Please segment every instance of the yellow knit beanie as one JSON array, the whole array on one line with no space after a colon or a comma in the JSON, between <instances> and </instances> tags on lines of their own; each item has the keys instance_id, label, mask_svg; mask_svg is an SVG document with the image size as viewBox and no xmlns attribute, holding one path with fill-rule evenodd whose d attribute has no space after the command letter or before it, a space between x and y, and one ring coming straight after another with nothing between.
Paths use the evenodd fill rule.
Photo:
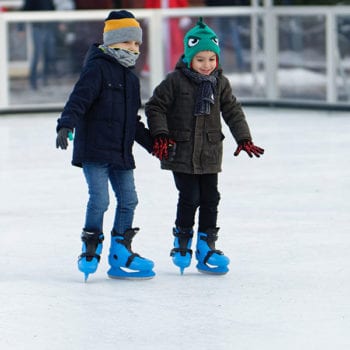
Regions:
<instances>
[{"instance_id":1,"label":"yellow knit beanie","mask_svg":"<svg viewBox=\"0 0 350 350\"><path fill-rule=\"evenodd\" d=\"M103 39L105 45L110 45L127 41L135 41L141 44L142 42L142 30L139 23L135 18L133 14L128 11L124 10L118 11L112 11L106 19L104 28Z\"/></svg>"}]
</instances>

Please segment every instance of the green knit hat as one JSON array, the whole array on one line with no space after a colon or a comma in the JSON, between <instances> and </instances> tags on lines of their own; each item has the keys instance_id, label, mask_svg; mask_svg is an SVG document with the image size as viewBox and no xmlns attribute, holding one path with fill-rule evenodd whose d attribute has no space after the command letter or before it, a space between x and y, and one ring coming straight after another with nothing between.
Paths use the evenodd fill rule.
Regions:
<instances>
[{"instance_id":1,"label":"green knit hat","mask_svg":"<svg viewBox=\"0 0 350 350\"><path fill-rule=\"evenodd\" d=\"M194 27L187 32L184 38L184 61L190 69L192 59L198 52L203 51L212 51L217 55L218 63L220 58L220 51L218 39L216 34L208 25L203 22L203 18L201 16L195 27Z\"/></svg>"}]
</instances>

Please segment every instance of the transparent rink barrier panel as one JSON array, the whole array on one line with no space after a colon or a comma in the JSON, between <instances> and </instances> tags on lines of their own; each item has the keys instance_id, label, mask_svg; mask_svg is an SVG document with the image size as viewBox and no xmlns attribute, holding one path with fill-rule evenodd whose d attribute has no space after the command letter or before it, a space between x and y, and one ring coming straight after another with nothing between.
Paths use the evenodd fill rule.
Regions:
<instances>
[{"instance_id":1,"label":"transparent rink barrier panel","mask_svg":"<svg viewBox=\"0 0 350 350\"><path fill-rule=\"evenodd\" d=\"M100 22L81 22L69 23L47 22L35 23L17 24L13 23L9 24L9 57L10 105L29 104L62 103L66 100L79 74L85 54L91 42L100 41L102 27Z\"/></svg>"},{"instance_id":2,"label":"transparent rink barrier panel","mask_svg":"<svg viewBox=\"0 0 350 350\"><path fill-rule=\"evenodd\" d=\"M350 15L346 16L338 16L336 21L337 35L337 44L338 50L336 54L338 66L337 73L337 97L338 101L343 102L350 102Z\"/></svg>"},{"instance_id":3,"label":"transparent rink barrier panel","mask_svg":"<svg viewBox=\"0 0 350 350\"><path fill-rule=\"evenodd\" d=\"M93 43L102 41L103 24L99 21L80 21L82 22L18 23L9 23L9 89L10 105L53 104L63 104L67 99L79 75L88 48ZM258 20L258 30L259 34L254 55L252 48L252 23L250 15L237 18L217 17L209 17L205 20L219 35L221 43L221 62L225 73L232 83L234 94L240 97L265 97L264 80L265 82L262 29L263 21ZM183 51L183 36L196 22L199 18L189 17L176 17L169 19L163 19L163 29L171 29L171 36L165 36L163 45L164 71L166 73L172 70ZM141 54L134 71L140 77L142 98L144 102L151 96L149 50L149 21L145 18L141 23L143 30L143 43L141 47ZM35 49L39 42L44 42L45 46ZM37 50L39 57L33 55Z\"/></svg>"},{"instance_id":4,"label":"transparent rink barrier panel","mask_svg":"<svg viewBox=\"0 0 350 350\"><path fill-rule=\"evenodd\" d=\"M91 43L102 41L103 23L99 21L76 21L74 22L62 22L40 23L41 27L47 25L44 39L39 37L42 33L39 23L8 23L9 61L9 105L63 104L67 99L79 75L85 55ZM327 88L326 15L315 15L277 15L277 23L276 68L276 84L277 98L285 100L327 101ZM234 94L241 99L266 99L267 81L271 81L271 77L266 76L266 42L272 38L264 38L266 24L262 15L225 16L205 17L206 22L216 31L220 39L221 51L221 63L225 74L231 81ZM350 15L336 15L336 49L333 55L336 69L335 83L336 89L336 98L338 102L350 102ZM165 34L168 28L172 29L170 36L164 35L162 46L164 59L163 66L164 73L171 71L182 52L184 34L198 19L194 17L176 17L169 19L163 18L162 30ZM144 34L140 57L134 71L141 79L141 95L144 102L148 99L152 94L149 46L149 19L142 19L141 23ZM33 60L35 45L40 40L47 42L39 51L40 55L37 60ZM33 61L37 63L37 69L32 70Z\"/></svg>"},{"instance_id":5,"label":"transparent rink barrier panel","mask_svg":"<svg viewBox=\"0 0 350 350\"><path fill-rule=\"evenodd\" d=\"M279 95L278 97L282 99L291 99L321 101L325 101L327 97L327 83L326 70L327 66L326 37L326 16L317 15L319 16L280 16L278 19L278 61L277 80ZM336 16L336 36L337 40L333 54L334 63L336 68L335 82L336 90L336 97L338 102L349 102L350 100L350 28L350 16Z\"/></svg>"},{"instance_id":6,"label":"transparent rink barrier panel","mask_svg":"<svg viewBox=\"0 0 350 350\"><path fill-rule=\"evenodd\" d=\"M278 18L278 72L277 74L279 97L283 99L295 99L318 100L322 101L326 99L326 37L325 16L282 16Z\"/></svg>"},{"instance_id":7,"label":"transparent rink barrier panel","mask_svg":"<svg viewBox=\"0 0 350 350\"><path fill-rule=\"evenodd\" d=\"M206 21L214 30L218 36L221 50L221 65L226 76L230 79L234 93L237 97L256 98L266 98L265 79L265 68L263 30L263 19L259 16L254 17L247 15L242 16L237 16L213 17Z\"/></svg>"},{"instance_id":8,"label":"transparent rink barrier panel","mask_svg":"<svg viewBox=\"0 0 350 350\"><path fill-rule=\"evenodd\" d=\"M102 43L103 23L99 21L82 21L78 22L67 22L31 23L21 24L9 23L9 93L10 105L57 104L64 104L73 88L78 78L82 68L85 56L91 44L96 43ZM141 76L141 72L147 61L147 52L143 52L134 70L137 75ZM150 94L146 73L145 80L142 86L142 93L145 98ZM144 28L144 35L147 36L147 29ZM40 42L45 44L38 47Z\"/></svg>"}]
</instances>

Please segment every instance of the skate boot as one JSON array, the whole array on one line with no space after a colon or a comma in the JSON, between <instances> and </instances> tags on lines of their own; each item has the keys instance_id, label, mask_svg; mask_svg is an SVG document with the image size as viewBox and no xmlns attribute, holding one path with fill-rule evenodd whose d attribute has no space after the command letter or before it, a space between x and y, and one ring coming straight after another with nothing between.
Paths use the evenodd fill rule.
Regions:
<instances>
[{"instance_id":1,"label":"skate boot","mask_svg":"<svg viewBox=\"0 0 350 350\"><path fill-rule=\"evenodd\" d=\"M149 279L155 276L155 272L152 270L154 266L153 261L142 257L138 254L133 252L131 249L131 244L133 238L139 230L138 228L133 228L125 231L125 234L120 234L112 230L111 244L109 256L109 263L111 267L107 273L110 278L121 279Z\"/></svg>"},{"instance_id":2,"label":"skate boot","mask_svg":"<svg viewBox=\"0 0 350 350\"><path fill-rule=\"evenodd\" d=\"M215 242L218 237L217 233L218 233L219 228L213 228L205 230L207 232L198 232L196 252L196 258L198 261L197 268L199 272L213 274L226 274L229 270L227 266L230 262L229 258L225 256L223 252L215 248Z\"/></svg>"},{"instance_id":3,"label":"skate boot","mask_svg":"<svg viewBox=\"0 0 350 350\"><path fill-rule=\"evenodd\" d=\"M83 230L81 237L82 243L83 241L82 248L82 253L78 259L78 269L84 273L85 278L85 282L87 281L89 274L96 272L100 259L100 255L102 251L102 243L104 239L103 233L94 232L90 232Z\"/></svg>"},{"instance_id":4,"label":"skate boot","mask_svg":"<svg viewBox=\"0 0 350 350\"><path fill-rule=\"evenodd\" d=\"M190 266L192 256L191 243L192 245L193 232L192 228L183 228L177 227L179 228L173 228L173 234L175 238L174 241L174 248L171 250L170 255L172 258L174 264L180 268L180 273L183 274L185 268Z\"/></svg>"}]
</instances>

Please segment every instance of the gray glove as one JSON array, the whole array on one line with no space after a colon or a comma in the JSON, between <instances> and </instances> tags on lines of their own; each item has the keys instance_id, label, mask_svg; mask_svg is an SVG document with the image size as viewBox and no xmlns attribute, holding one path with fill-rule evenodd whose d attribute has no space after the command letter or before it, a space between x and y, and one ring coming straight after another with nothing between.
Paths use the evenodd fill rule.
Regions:
<instances>
[{"instance_id":1,"label":"gray glove","mask_svg":"<svg viewBox=\"0 0 350 350\"><path fill-rule=\"evenodd\" d=\"M72 130L68 128L63 127L58 131L56 141L56 148L67 149L68 145L68 138L72 139L71 138L71 136Z\"/></svg>"}]
</instances>

